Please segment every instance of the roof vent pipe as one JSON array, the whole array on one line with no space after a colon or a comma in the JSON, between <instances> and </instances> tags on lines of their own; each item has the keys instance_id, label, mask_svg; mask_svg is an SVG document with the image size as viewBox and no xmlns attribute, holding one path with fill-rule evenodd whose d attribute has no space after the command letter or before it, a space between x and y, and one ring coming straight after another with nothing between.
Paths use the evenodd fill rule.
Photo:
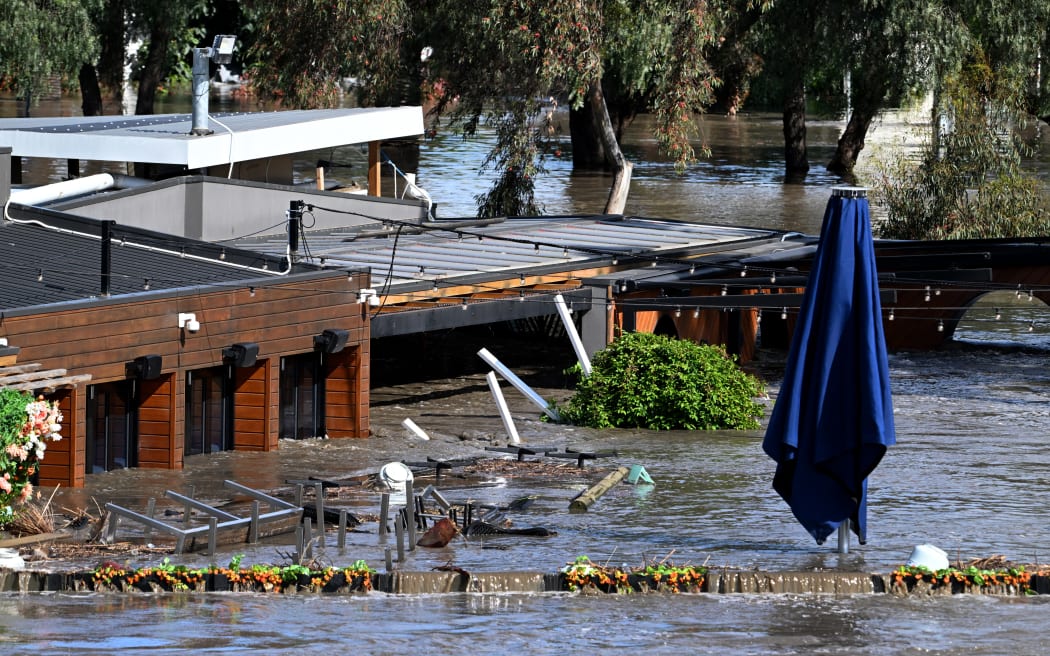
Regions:
<instances>
[{"instance_id":1,"label":"roof vent pipe","mask_svg":"<svg viewBox=\"0 0 1050 656\"><path fill-rule=\"evenodd\" d=\"M194 48L192 66L192 126L190 134L194 136L205 136L213 133L208 124L210 80L209 75L210 48Z\"/></svg>"},{"instance_id":2,"label":"roof vent pipe","mask_svg":"<svg viewBox=\"0 0 1050 656\"><path fill-rule=\"evenodd\" d=\"M208 124L208 113L210 81L209 61L213 61L217 64L227 64L231 62L236 39L231 35L217 35L211 47L193 49L192 78L192 126L190 134L196 136L209 135L213 133Z\"/></svg>"}]
</instances>

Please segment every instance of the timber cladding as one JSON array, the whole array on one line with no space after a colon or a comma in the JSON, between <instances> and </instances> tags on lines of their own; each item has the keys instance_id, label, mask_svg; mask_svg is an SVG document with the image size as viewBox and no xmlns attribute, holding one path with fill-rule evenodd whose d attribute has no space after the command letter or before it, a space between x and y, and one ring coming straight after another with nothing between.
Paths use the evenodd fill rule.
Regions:
<instances>
[{"instance_id":1,"label":"timber cladding","mask_svg":"<svg viewBox=\"0 0 1050 656\"><path fill-rule=\"evenodd\" d=\"M233 370L234 428L233 448L240 450L270 450L278 447L280 358L315 352L314 337L331 328L348 331L346 346L340 353L325 354L326 416L333 437L360 437L368 435L369 306L358 302L358 290L367 285L368 273L322 271L289 279L267 279L233 286L227 283L172 292L147 293L83 303L64 309L30 314L0 317L0 335L21 349L19 360L40 363L45 368L65 368L70 375L90 374L92 385L129 380L128 364L144 356L161 356L160 372L153 378L138 380L138 462L141 467L182 468L184 457L187 372L225 365L222 351L238 343L258 344L257 361ZM41 483L83 486L87 395L82 388L56 392L65 416L63 440L50 447L41 472ZM192 313L200 328L194 332L179 326L179 314Z\"/></svg>"}]
</instances>

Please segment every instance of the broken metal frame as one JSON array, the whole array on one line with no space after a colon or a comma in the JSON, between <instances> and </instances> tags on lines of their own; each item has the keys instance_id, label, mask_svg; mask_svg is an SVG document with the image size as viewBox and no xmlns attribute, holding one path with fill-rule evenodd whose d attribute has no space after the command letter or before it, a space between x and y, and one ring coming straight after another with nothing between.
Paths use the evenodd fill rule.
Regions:
<instances>
[{"instance_id":1,"label":"broken metal frame","mask_svg":"<svg viewBox=\"0 0 1050 656\"><path fill-rule=\"evenodd\" d=\"M293 516L301 516L303 508L229 480L224 480L224 487L232 489L253 499L251 517L241 517L228 513L186 496L167 490L166 496L183 504L186 509L183 522L188 525L190 518L190 508L195 509L208 515L208 524L189 528L180 528L112 503L107 503L104 508L113 515L109 524L106 539L111 542L115 537L118 525L121 518L141 523L149 531L154 530L172 537L176 540L175 554L180 554L184 551L187 538L208 536L208 554L215 554L218 531L245 527L249 528L249 543L258 539L260 525L287 519ZM271 511L264 513L259 513L261 503L269 504Z\"/></svg>"}]
</instances>

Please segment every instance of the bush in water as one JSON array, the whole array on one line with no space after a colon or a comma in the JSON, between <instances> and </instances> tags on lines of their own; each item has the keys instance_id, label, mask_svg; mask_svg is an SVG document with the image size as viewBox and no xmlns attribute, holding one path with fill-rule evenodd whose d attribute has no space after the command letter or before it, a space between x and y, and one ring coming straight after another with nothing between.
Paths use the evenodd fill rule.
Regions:
<instances>
[{"instance_id":1,"label":"bush in water","mask_svg":"<svg viewBox=\"0 0 1050 656\"><path fill-rule=\"evenodd\" d=\"M721 346L701 345L694 342L645 333L625 333L597 354L592 363L592 374L584 379L579 364L570 370L580 376L576 392L559 411L566 422L598 428L699 429L757 429L764 409L755 399L763 393L761 381L741 370L735 360Z\"/></svg>"}]
</instances>

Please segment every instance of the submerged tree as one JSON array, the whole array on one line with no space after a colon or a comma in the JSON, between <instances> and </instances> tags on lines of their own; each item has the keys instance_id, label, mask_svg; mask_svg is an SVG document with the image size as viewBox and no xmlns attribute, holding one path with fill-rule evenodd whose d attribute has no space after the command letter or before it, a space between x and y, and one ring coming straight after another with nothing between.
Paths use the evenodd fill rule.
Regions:
<instances>
[{"instance_id":1,"label":"submerged tree","mask_svg":"<svg viewBox=\"0 0 1050 656\"><path fill-rule=\"evenodd\" d=\"M76 75L83 63L91 61L98 49L97 40L91 27L88 10L96 4L98 0L8 0L0 14L0 79L5 80L25 102L25 116L29 115L33 97L41 92L53 77L70 78Z\"/></svg>"},{"instance_id":2,"label":"submerged tree","mask_svg":"<svg viewBox=\"0 0 1050 656\"><path fill-rule=\"evenodd\" d=\"M373 104L384 98L405 72L400 56L402 42L408 35L409 6L402 0L247 0L246 12L252 19L255 41L247 56L249 63L248 76L253 89L262 97L275 100L288 107L301 108L333 107L338 103L344 78L356 78L362 104Z\"/></svg>"},{"instance_id":3,"label":"submerged tree","mask_svg":"<svg viewBox=\"0 0 1050 656\"><path fill-rule=\"evenodd\" d=\"M1023 131L1028 119L1023 98L1016 87L996 77L985 52L978 47L961 70L944 81L940 120L925 141L920 156L914 160L899 154L896 160L882 167L875 185L877 203L886 207L888 217L878 230L882 237L910 239L972 239L1050 235L1050 199L1036 178L1023 168L1022 157L1029 150L1023 138Z\"/></svg>"},{"instance_id":4,"label":"submerged tree","mask_svg":"<svg viewBox=\"0 0 1050 656\"><path fill-rule=\"evenodd\" d=\"M574 161L581 167L602 166L615 174L607 211L622 210L631 169L619 146L617 135L632 112L642 107L656 114L658 142L681 167L694 159L695 114L710 105L716 80L705 59L705 48L714 41L718 16L704 0L554 0L542 3L508 3L501 0L434 0L430 2L371 0L355 3L343 2L252 0L258 41L252 52L251 82L261 95L298 107L329 107L338 96L338 81L344 77L358 78L363 104L403 97L401 80L419 79L437 114L453 119L469 136L484 120L496 131L496 143L485 163L497 171L496 183L478 199L480 215L537 214L533 181L543 170L544 144L551 137L542 107L558 102L570 106Z\"/></svg>"}]
</instances>

